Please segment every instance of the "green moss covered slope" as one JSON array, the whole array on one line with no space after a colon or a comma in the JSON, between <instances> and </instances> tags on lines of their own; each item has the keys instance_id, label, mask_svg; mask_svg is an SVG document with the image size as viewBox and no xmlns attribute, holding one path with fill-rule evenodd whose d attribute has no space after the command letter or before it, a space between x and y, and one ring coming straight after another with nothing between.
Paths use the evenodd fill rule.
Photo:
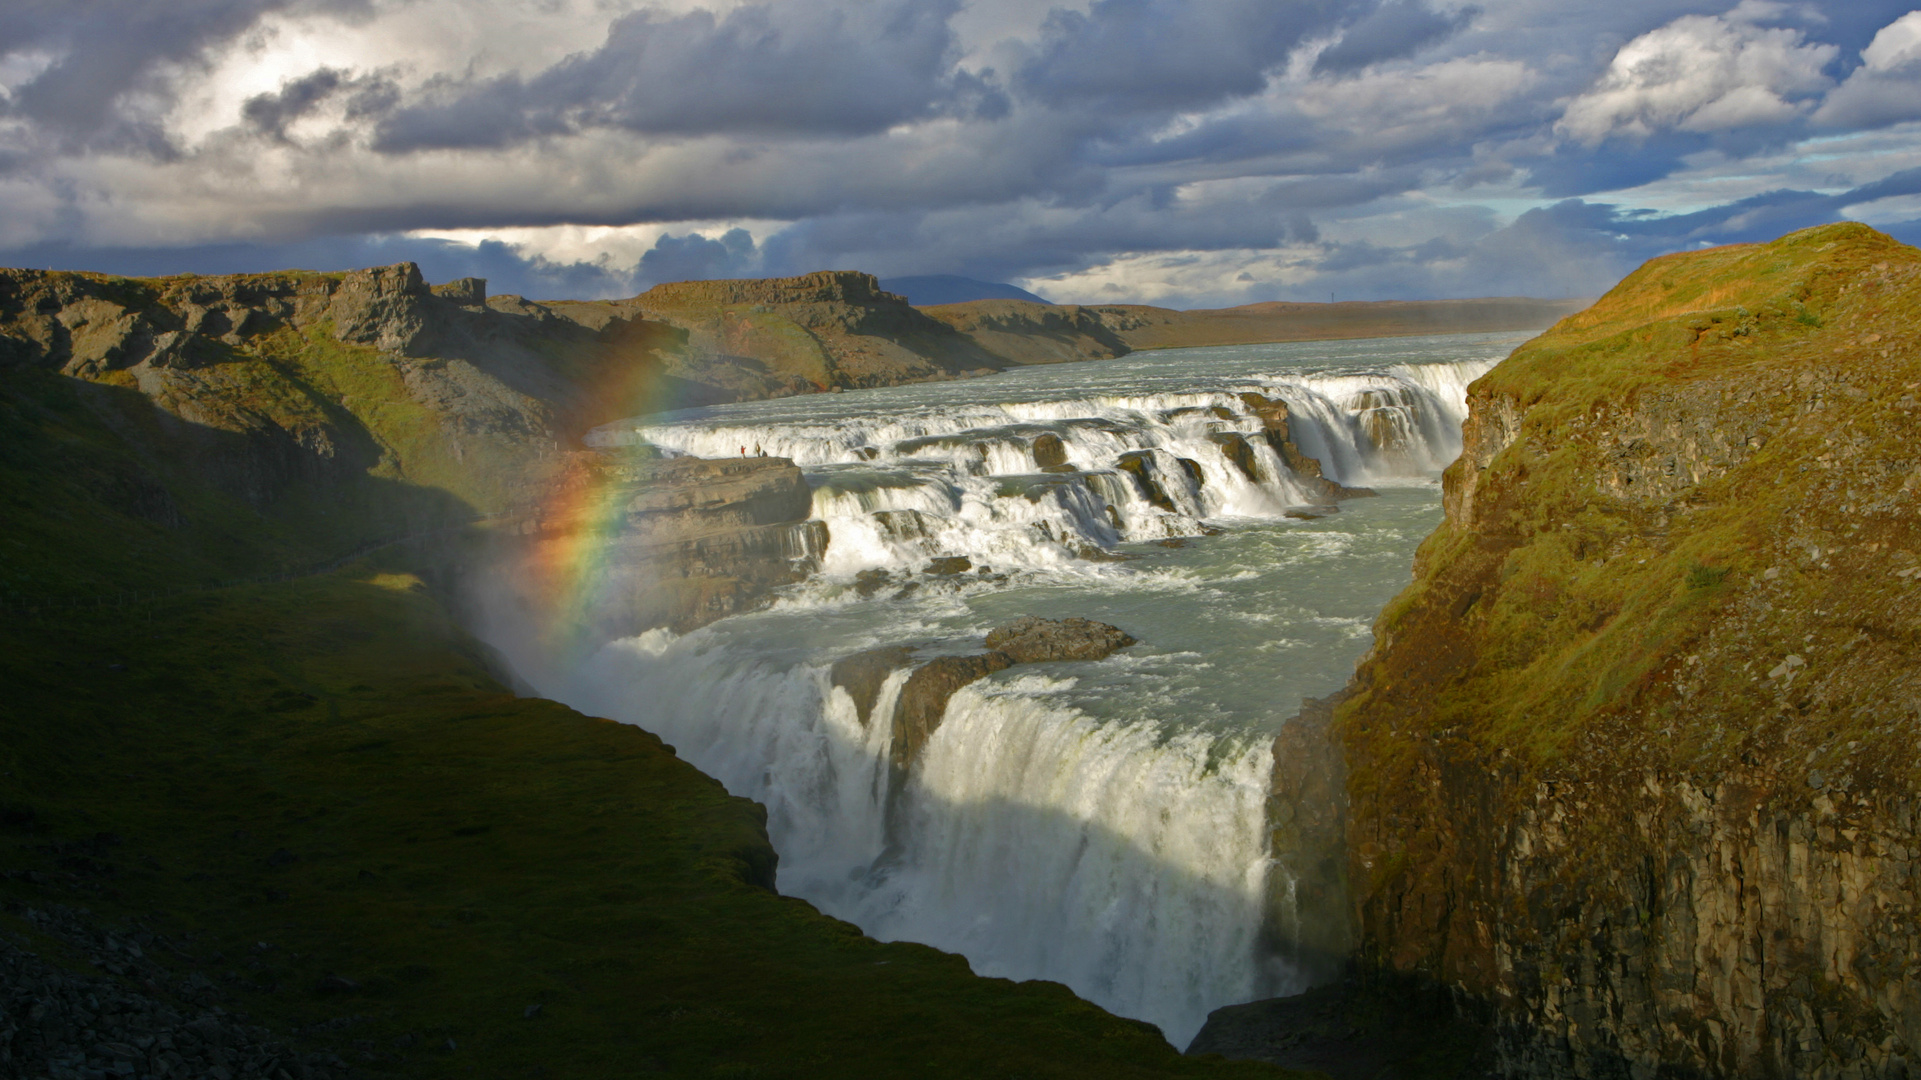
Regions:
<instances>
[{"instance_id":1,"label":"green moss covered slope","mask_svg":"<svg viewBox=\"0 0 1921 1080\"><path fill-rule=\"evenodd\" d=\"M1814 1076L1885 1065L1921 1040L1909 963L1917 892L1905 860L1921 773L1921 389L1921 253L1859 224L1804 230L1775 242L1661 257L1525 346L1471 388L1466 452L1446 475L1447 522L1421 547L1414 584L1385 611L1336 724L1351 767L1350 876L1368 958L1484 995L1504 1008L1512 1063L1550 1075L1621 1064L1754 1076L1757 1069Z\"/></svg>"}]
</instances>

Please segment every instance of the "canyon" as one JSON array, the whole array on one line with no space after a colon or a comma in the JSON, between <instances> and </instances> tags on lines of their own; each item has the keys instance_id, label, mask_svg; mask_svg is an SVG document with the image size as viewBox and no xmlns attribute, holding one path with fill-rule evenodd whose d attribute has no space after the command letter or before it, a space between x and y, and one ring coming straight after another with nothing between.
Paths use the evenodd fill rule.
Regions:
<instances>
[{"instance_id":1,"label":"canyon","mask_svg":"<svg viewBox=\"0 0 1921 1080\"><path fill-rule=\"evenodd\" d=\"M979 301L917 310L869 276L678 284L620 301L532 303L468 280L429 287L409 265L337 275L113 280L95 275L0 272L0 379L14 557L1 584L18 697L4 764L24 781L7 795L21 875L54 873L54 837L112 828L161 863L197 866L218 826L268 832L255 809L149 793L166 811L172 836L142 824L142 802L97 793L104 782L45 726L145 776L124 754L162 745L175 774L241 767L213 732L244 731L250 797L317 876L296 896L344 896L356 848L404 866L412 842L350 808L404 795L404 814L447 819L433 839L483 869L453 872L457 889L530 882L483 849L531 798L557 841L543 874L564 875L595 843L573 836L572 820L613 823L633 849L678 866L649 894L659 924L630 925L618 874L556 949L570 958L619 925L634 965L655 948L689 973L717 954L722 974L693 989L617 972L533 979L580 1032L623 1022L665 1067L746 1063L833 1052L835 1024L856 1024L882 1068L967 1076L1017 1059L1034 1075L1077 1075L1094 1047L1111 1075L1282 1075L1270 1066L1173 1054L1159 1036L1043 982L979 979L960 960L921 946L876 942L771 890L767 811L727 795L666 745L628 725L608 725L505 687L522 673L471 637L473 580L506 565L532 586L493 595L544 636L537 655L572 663L611 639L676 635L766 612L797 585L844 578L904 604L1020 570L1005 554L935 568L926 560L950 526L906 493L929 478L868 477L899 459L989 480L1039 566L1100 566L1103 552L1131 543L1208 543L1222 499L1337 521L1371 501L1362 484L1426 467L1404 424L1415 392L1343 387L1353 447L1279 390L1227 387L1206 405L1157 400L1155 445L1140 448L1083 409L933 433L776 442L776 415L708 435L649 421L659 409L748 401L829 409L830 392L969 382L1064 360L1120 361L1161 345L1273 340L1286 319L1303 334L1354 336L1534 325L1565 314L1466 390L1460 454L1442 480L1443 521L1414 556L1413 582L1382 609L1352 682L1293 714L1258 756L1262 799L1245 813L1286 894L1268 891L1250 926L1292 989L1347 980L1361 997L1412 988L1435 1006L1432 1031L1480 1034L1425 1076L1907 1076L1921 1033L1914 986L1921 254L1860 225L1656 259L1591 306L1488 302L1422 310L1333 305L1157 315L1155 309ZM406 1031L471 1029L482 1005L409 966L495 978L495 968L464 968L376 928L383 908L309 906L294 921L359 926L366 948L302 928L306 960L279 964L282 984L320 985L324 963L383 973L366 1003L384 1046ZM902 686L960 652L837 666L822 691L845 695L913 735L881 762L905 775L949 729L954 701L983 715L968 679L910 708ZM73 881L101 912L144 896L271 936L273 904L147 871ZM433 768L437 729L472 729L471 755L508 765L539 759L521 796L474 800L451 781L428 794L409 770ZM407 878L420 941L455 927L504 943L511 901L474 903ZM541 740L563 742L577 758L628 762L653 792L576 795ZM386 791L273 763L300 744L360 757ZM533 1023L474 1036L517 1061L577 1052ZM1263 1024L1195 1044L1303 1067ZM161 669L75 695L55 662ZM916 1032L887 970L946 1005L938 1035ZM754 960L701 931L693 948L671 943L715 909L742 942L775 942ZM106 716L206 716L192 746ZM751 989L772 963L790 993L816 1002L805 1025ZM236 983L233 991L282 1026L319 993L276 997ZM891 552L883 575L856 583L852 551ZM44 905L52 887L9 877L12 902ZM642 978L638 1005L619 1004L622 978ZM845 473L845 489L819 489L815 473ZM969 1055L944 1048L1001 1029Z\"/></svg>"}]
</instances>

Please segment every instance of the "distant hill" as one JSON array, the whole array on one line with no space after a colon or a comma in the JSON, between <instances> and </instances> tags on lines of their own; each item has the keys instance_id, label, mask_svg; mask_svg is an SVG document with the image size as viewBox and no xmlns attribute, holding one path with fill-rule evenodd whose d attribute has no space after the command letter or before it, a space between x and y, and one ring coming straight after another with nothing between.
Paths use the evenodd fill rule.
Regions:
<instances>
[{"instance_id":1,"label":"distant hill","mask_svg":"<svg viewBox=\"0 0 1921 1080\"><path fill-rule=\"evenodd\" d=\"M985 350L1015 364L1030 364L1105 358L1139 350L1294 341L1542 329L1586 306L1590 301L1517 298L1457 300L1358 302L1329 304L1268 302L1232 308L1184 311L1141 305L1045 305L1013 300L984 300L922 307L923 313L949 325Z\"/></svg>"},{"instance_id":2,"label":"distant hill","mask_svg":"<svg viewBox=\"0 0 1921 1080\"><path fill-rule=\"evenodd\" d=\"M931 306L992 299L1009 299L1048 304L1043 298L1010 284L984 281L953 275L924 275L881 279L881 289L906 297L914 306Z\"/></svg>"},{"instance_id":3,"label":"distant hill","mask_svg":"<svg viewBox=\"0 0 1921 1080\"><path fill-rule=\"evenodd\" d=\"M1316 303L1266 302L1230 308L1180 311L1142 305L1101 305L1087 308L1134 350L1291 341L1541 329L1589 305L1589 299L1542 299L1505 297L1457 300Z\"/></svg>"}]
</instances>

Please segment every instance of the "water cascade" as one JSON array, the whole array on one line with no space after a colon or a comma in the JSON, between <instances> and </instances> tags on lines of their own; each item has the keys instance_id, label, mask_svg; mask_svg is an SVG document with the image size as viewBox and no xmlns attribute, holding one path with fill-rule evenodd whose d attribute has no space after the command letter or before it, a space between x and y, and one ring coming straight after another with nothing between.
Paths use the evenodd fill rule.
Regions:
<instances>
[{"instance_id":1,"label":"water cascade","mask_svg":"<svg viewBox=\"0 0 1921 1080\"><path fill-rule=\"evenodd\" d=\"M1261 946L1282 881L1275 881L1264 813L1273 736L1304 696L1338 688L1365 647L1373 614L1406 580L1413 547L1438 518L1437 471L1458 454L1466 385L1512 347L1512 337L1480 336L1203 349L1017 372L986 379L720 407L608 425L595 438L605 448L643 442L670 452L722 458L757 449L802 465L828 538L814 573L767 608L679 636L661 629L615 642L538 689L586 711L644 725L734 792L764 802L780 859L779 886L883 939L911 939L962 953L981 974L1059 980L1112 1011L1153 1021L1182 1046L1215 1006L1300 988L1298 976ZM959 689L910 769L890 770L890 717L913 662L976 651L986 629L1028 613L1111 621L1142 641L1100 662L1019 665ZM883 674L867 708L830 674L834 662L866 649L915 645L915 659ZM1366 485L1380 496L1333 502Z\"/></svg>"}]
</instances>

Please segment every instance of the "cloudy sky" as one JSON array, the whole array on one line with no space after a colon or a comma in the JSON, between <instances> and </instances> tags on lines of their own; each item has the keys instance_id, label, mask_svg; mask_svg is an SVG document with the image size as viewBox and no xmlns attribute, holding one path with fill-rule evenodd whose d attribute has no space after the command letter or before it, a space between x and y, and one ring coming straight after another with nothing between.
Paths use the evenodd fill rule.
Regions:
<instances>
[{"instance_id":1,"label":"cloudy sky","mask_svg":"<svg viewBox=\"0 0 1921 1080\"><path fill-rule=\"evenodd\" d=\"M433 281L474 272L502 290L544 297L628 295L659 281L849 268L894 275L955 274L1017 283L1055 300L1205 306L1275 299L1594 295L1646 257L1850 217L1921 242L1921 14L1913 3L1632 0L1066 0L1060 7L1010 0L0 0L0 264L150 273L345 267L417 259Z\"/></svg>"}]
</instances>

